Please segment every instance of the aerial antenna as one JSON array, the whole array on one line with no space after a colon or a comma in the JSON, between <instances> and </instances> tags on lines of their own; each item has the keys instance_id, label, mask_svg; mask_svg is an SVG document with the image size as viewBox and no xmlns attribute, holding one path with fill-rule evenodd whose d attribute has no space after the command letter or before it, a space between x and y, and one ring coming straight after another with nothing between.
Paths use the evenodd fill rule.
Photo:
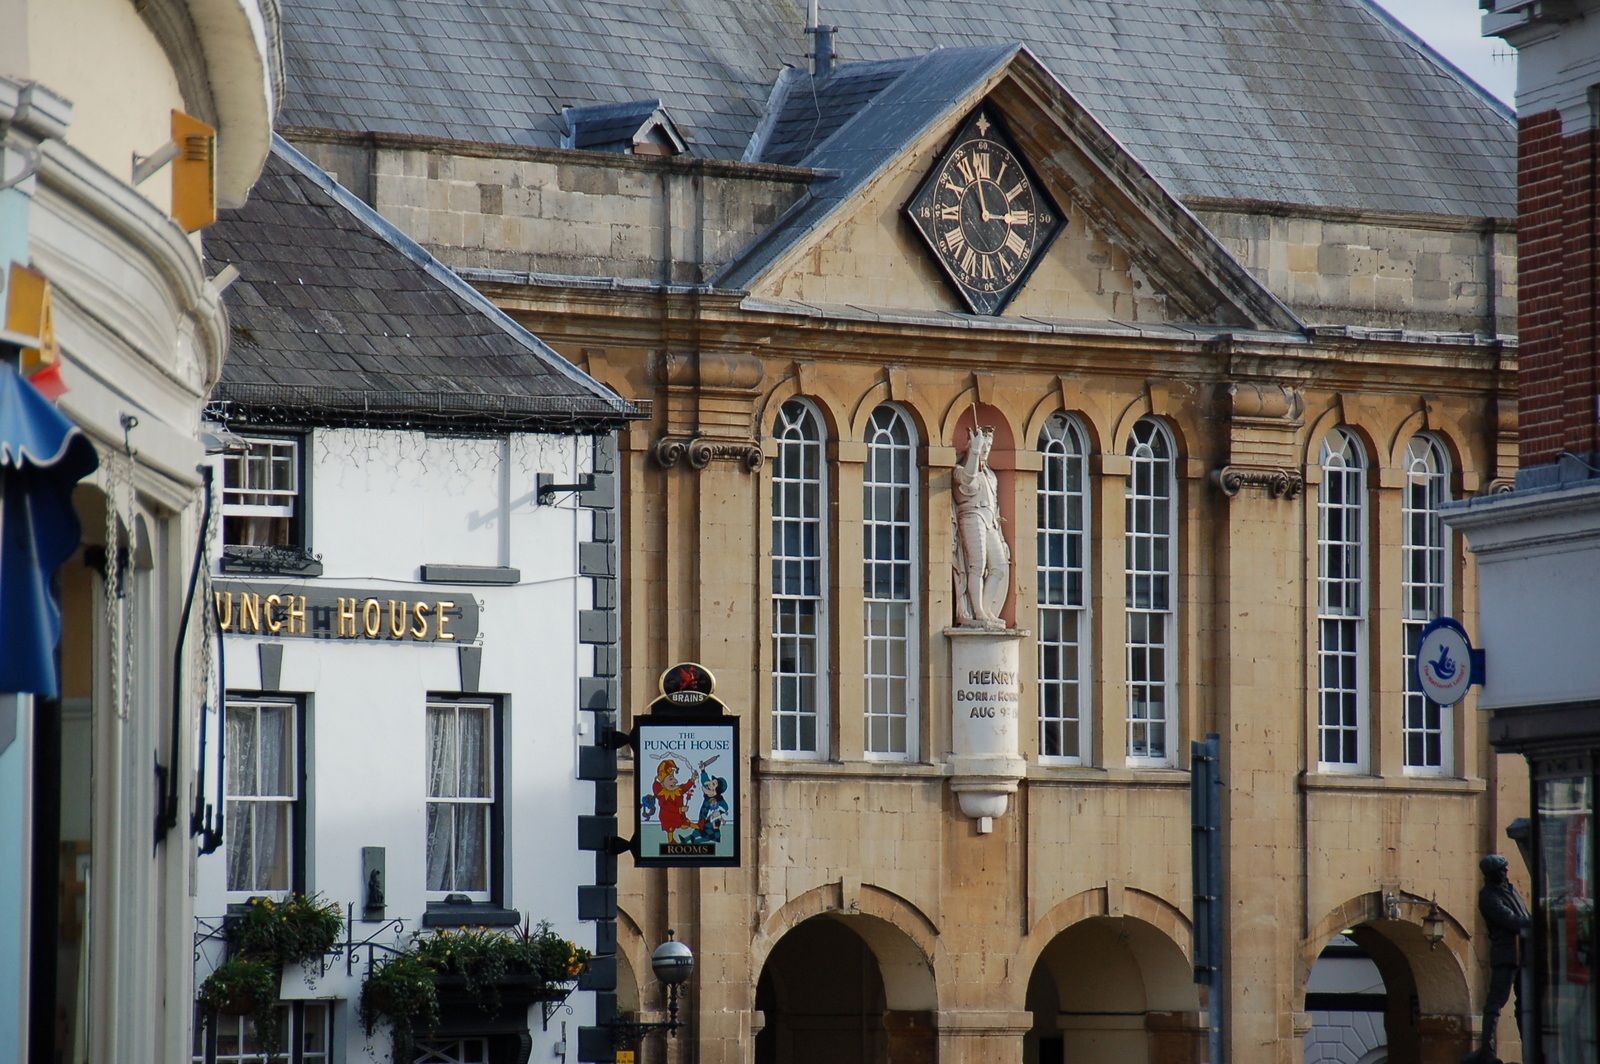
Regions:
<instances>
[{"instance_id":1,"label":"aerial antenna","mask_svg":"<svg viewBox=\"0 0 1600 1064\"><path fill-rule=\"evenodd\" d=\"M812 61L812 76L816 79L826 78L831 72L834 59L833 35L837 27L820 24L819 0L810 0L808 23L805 32L814 36L814 44L812 52L807 55Z\"/></svg>"}]
</instances>

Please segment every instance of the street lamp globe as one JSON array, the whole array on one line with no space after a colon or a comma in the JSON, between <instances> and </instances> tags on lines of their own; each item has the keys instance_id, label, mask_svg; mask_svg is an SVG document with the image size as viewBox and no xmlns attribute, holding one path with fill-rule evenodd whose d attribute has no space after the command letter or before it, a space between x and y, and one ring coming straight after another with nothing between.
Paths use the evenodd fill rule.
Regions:
<instances>
[{"instance_id":1,"label":"street lamp globe","mask_svg":"<svg viewBox=\"0 0 1600 1064\"><path fill-rule=\"evenodd\" d=\"M668 941L663 943L651 954L651 966L655 975L662 983L672 987L682 984L691 976L694 966L694 957L692 951L686 944L678 942L674 939L675 931L668 929Z\"/></svg>"}]
</instances>

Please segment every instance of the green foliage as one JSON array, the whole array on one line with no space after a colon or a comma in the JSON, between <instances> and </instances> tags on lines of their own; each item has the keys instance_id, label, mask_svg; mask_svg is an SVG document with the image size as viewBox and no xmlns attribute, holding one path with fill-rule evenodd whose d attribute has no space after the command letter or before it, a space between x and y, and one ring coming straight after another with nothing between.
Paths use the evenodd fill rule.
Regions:
<instances>
[{"instance_id":1,"label":"green foliage","mask_svg":"<svg viewBox=\"0 0 1600 1064\"><path fill-rule=\"evenodd\" d=\"M426 1034L438 1025L438 979L459 979L466 994L487 1014L496 1015L502 1007L501 987L512 981L534 985L539 996L559 995L557 987L575 980L591 957L590 952L555 934L546 921L534 928L527 925L507 932L477 927L414 934L408 948L374 967L363 986L360 1009L362 1021L369 1036L380 1019L390 1023L394 1040L393 1060L408 1059L418 1034Z\"/></svg>"},{"instance_id":2,"label":"green foliage","mask_svg":"<svg viewBox=\"0 0 1600 1064\"><path fill-rule=\"evenodd\" d=\"M363 982L358 1011L366 1033L370 1038L379 1020L387 1022L391 1030L393 1061L412 1060L418 1033L430 1033L438 1026L440 1018L434 970L408 951L376 963Z\"/></svg>"},{"instance_id":3,"label":"green foliage","mask_svg":"<svg viewBox=\"0 0 1600 1064\"><path fill-rule=\"evenodd\" d=\"M322 902L317 895L307 896L296 893L279 902L264 898L252 898L243 915L230 920L227 925L227 940L234 951L240 955L274 961L280 966L321 958L338 942L344 927L344 920L337 903Z\"/></svg>"},{"instance_id":4,"label":"green foliage","mask_svg":"<svg viewBox=\"0 0 1600 1064\"><path fill-rule=\"evenodd\" d=\"M257 1037L269 1057L277 1053L279 1036L277 1017L277 1002L281 978L281 968L270 961L240 957L233 957L223 962L202 982L198 994L199 1005L208 1016L223 1013L249 1015Z\"/></svg>"},{"instance_id":5,"label":"green foliage","mask_svg":"<svg viewBox=\"0 0 1600 1064\"><path fill-rule=\"evenodd\" d=\"M345 924L337 904L293 893L281 901L253 897L242 914L226 919L224 935L231 955L204 980L199 990L199 1005L208 1014L224 1012L249 1014L258 1039L270 1060L279 1051L278 998L284 965L318 959L336 945Z\"/></svg>"}]
</instances>

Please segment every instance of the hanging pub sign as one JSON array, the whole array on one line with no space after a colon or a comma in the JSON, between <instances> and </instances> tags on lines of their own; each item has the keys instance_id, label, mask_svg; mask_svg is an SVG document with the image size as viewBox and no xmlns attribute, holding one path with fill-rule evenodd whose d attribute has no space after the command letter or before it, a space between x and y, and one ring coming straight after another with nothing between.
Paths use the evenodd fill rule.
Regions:
<instances>
[{"instance_id":1,"label":"hanging pub sign","mask_svg":"<svg viewBox=\"0 0 1600 1064\"><path fill-rule=\"evenodd\" d=\"M734 867L740 864L740 799L738 718L725 714L723 705L715 696L715 679L709 671L696 663L683 663L664 671L659 682L659 696L651 703L650 712L635 718L634 744L637 768L634 849L639 867Z\"/></svg>"}]
</instances>

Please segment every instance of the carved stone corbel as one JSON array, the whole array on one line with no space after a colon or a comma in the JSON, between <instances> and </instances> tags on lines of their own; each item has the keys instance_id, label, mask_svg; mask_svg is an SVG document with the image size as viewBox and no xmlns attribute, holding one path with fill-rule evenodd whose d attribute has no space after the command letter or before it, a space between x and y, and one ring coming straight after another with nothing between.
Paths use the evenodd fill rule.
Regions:
<instances>
[{"instance_id":1,"label":"carved stone corbel","mask_svg":"<svg viewBox=\"0 0 1600 1064\"><path fill-rule=\"evenodd\" d=\"M672 468L682 461L695 470L704 470L714 460L738 462L748 473L760 470L765 460L759 440L716 439L700 436L676 436L668 434L658 438L652 446L651 453L658 464L665 468Z\"/></svg>"},{"instance_id":2,"label":"carved stone corbel","mask_svg":"<svg viewBox=\"0 0 1600 1064\"><path fill-rule=\"evenodd\" d=\"M1228 497L1234 497L1246 486L1263 488L1272 499L1294 500L1302 491L1304 486L1304 476L1298 469L1266 469L1225 466L1211 472L1211 480Z\"/></svg>"}]
</instances>

